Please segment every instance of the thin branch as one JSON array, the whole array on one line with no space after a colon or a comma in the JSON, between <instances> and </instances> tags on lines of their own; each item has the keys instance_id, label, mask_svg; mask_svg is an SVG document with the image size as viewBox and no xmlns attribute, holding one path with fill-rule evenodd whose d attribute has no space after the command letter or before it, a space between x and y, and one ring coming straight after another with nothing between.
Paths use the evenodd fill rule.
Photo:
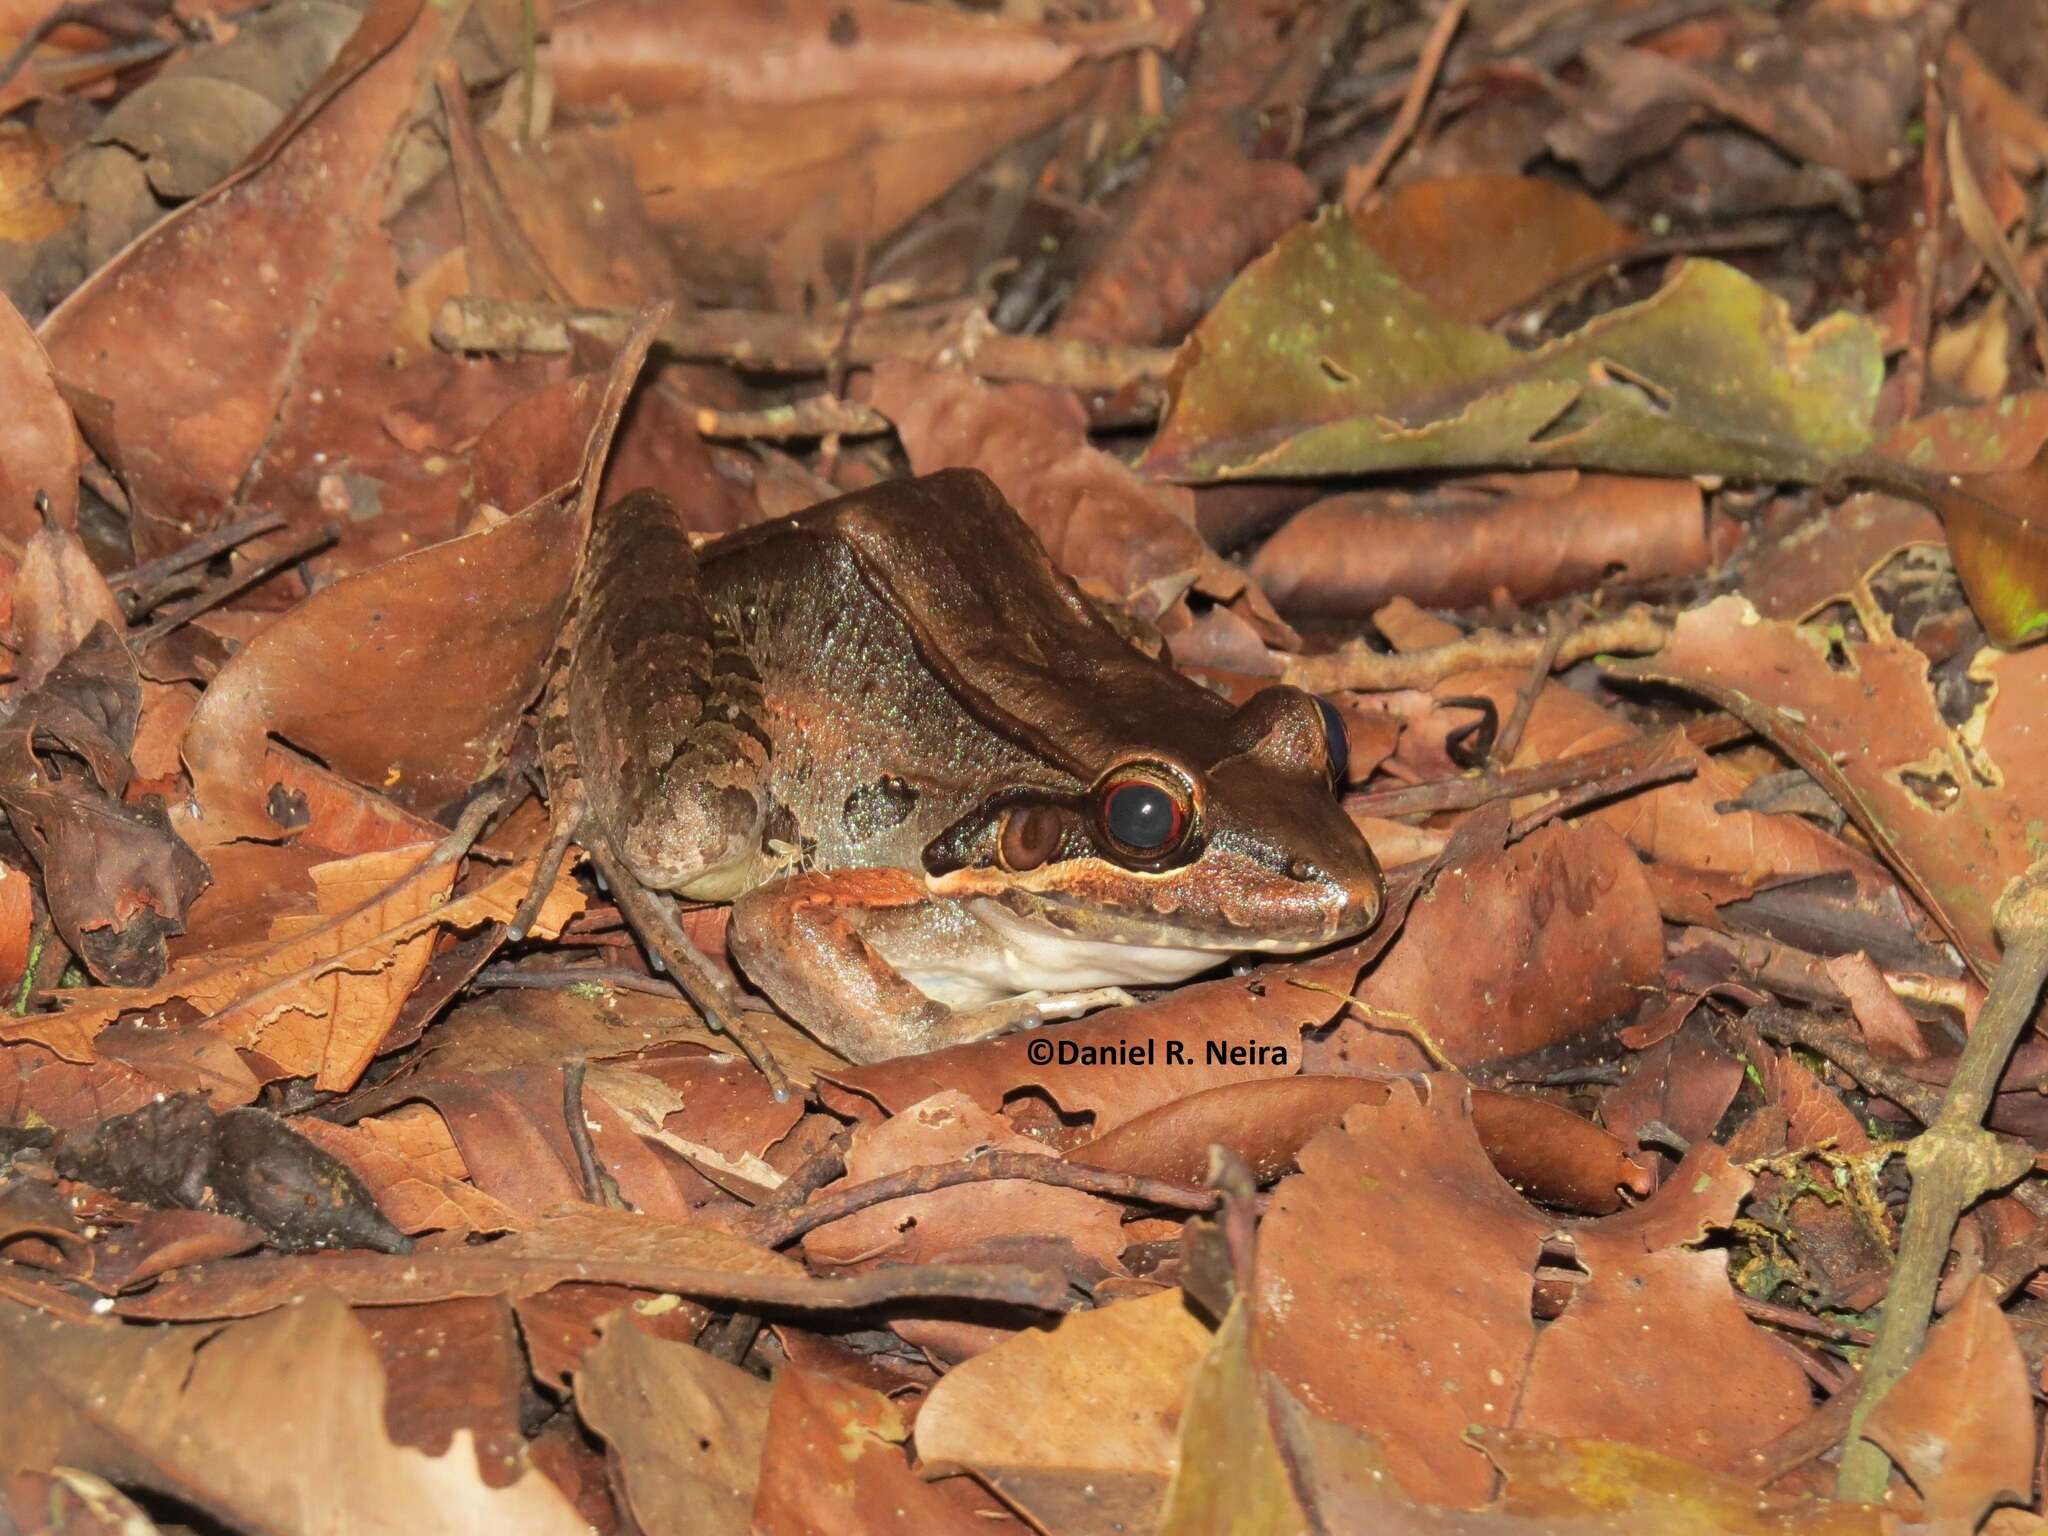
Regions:
<instances>
[{"instance_id":1,"label":"thin branch","mask_svg":"<svg viewBox=\"0 0 2048 1536\"><path fill-rule=\"evenodd\" d=\"M736 1225L737 1234L766 1247L780 1247L817 1228L884 1202L968 1183L1022 1180L1181 1210L1209 1211L1218 1204L1217 1192L1156 1178L1095 1168L1054 1156L1008 1151L986 1151L967 1161L916 1166L820 1196L791 1210L774 1211L764 1207Z\"/></svg>"},{"instance_id":2,"label":"thin branch","mask_svg":"<svg viewBox=\"0 0 2048 1536\"><path fill-rule=\"evenodd\" d=\"M1367 164L1347 178L1344 191L1346 207L1356 209L1370 196L1412 136L1420 120L1452 42L1464 16L1469 0L1446 0L1426 40L1398 112Z\"/></svg>"},{"instance_id":3,"label":"thin branch","mask_svg":"<svg viewBox=\"0 0 2048 1536\"><path fill-rule=\"evenodd\" d=\"M1292 658L1284 665L1282 681L1311 692L1378 691L1426 687L1462 671L1497 668L1518 669L1531 666L1548 642L1545 636L1486 631L1438 646L1405 653L1379 653L1355 641L1330 654ZM1602 654L1644 654L1660 650L1669 639L1670 628L1645 605L1634 605L1622 614L1583 625L1568 638L1558 653L1556 665L1563 668Z\"/></svg>"},{"instance_id":4,"label":"thin branch","mask_svg":"<svg viewBox=\"0 0 2048 1536\"><path fill-rule=\"evenodd\" d=\"M1995 925L2006 948L1986 1002L1958 1062L1935 1119L1907 1148L1906 1161L1914 1183L1878 1336L1865 1365L1862 1387L1845 1437L1837 1493L1842 1499L1874 1503L1883 1498L1890 1474L1890 1457L1861 1434L1871 1415L1917 1356L1931 1317L1943 1265L1961 1214L1985 1194L2015 1183L2034 1167L2033 1150L1995 1136L1983 1123L2013 1049L2030 1020L2048 970L2048 859L2035 864L2009 887L1998 906Z\"/></svg>"},{"instance_id":5,"label":"thin branch","mask_svg":"<svg viewBox=\"0 0 2048 1536\"><path fill-rule=\"evenodd\" d=\"M1162 380L1175 354L1170 350L998 332L978 310L939 324L893 316L866 316L851 333L845 353L849 365L869 366L888 359L902 359L990 378L1032 381L1087 392L1107 392ZM674 314L660 332L660 342L673 356L771 372L821 376L834 360L842 337L842 325L769 312L703 310ZM434 340L445 349L478 352L562 354L570 349L572 332L615 345L633 319L625 310L565 309L554 305L457 297L445 302L434 321Z\"/></svg>"}]
</instances>

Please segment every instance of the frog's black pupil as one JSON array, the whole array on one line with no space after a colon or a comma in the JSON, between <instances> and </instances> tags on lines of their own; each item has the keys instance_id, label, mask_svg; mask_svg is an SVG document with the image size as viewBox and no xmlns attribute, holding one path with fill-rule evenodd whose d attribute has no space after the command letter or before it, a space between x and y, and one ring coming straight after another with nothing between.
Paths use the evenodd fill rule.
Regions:
<instances>
[{"instance_id":1,"label":"frog's black pupil","mask_svg":"<svg viewBox=\"0 0 2048 1536\"><path fill-rule=\"evenodd\" d=\"M1167 792L1155 785L1144 783L1128 783L1112 789L1105 806L1105 817L1110 834L1120 843L1132 849L1152 851L1164 848L1172 841L1178 816L1174 802Z\"/></svg>"},{"instance_id":2,"label":"frog's black pupil","mask_svg":"<svg viewBox=\"0 0 2048 1536\"><path fill-rule=\"evenodd\" d=\"M1332 784L1340 787L1345 783L1348 770L1348 739L1341 714L1327 698L1319 695L1315 698L1324 723L1327 766Z\"/></svg>"}]
</instances>

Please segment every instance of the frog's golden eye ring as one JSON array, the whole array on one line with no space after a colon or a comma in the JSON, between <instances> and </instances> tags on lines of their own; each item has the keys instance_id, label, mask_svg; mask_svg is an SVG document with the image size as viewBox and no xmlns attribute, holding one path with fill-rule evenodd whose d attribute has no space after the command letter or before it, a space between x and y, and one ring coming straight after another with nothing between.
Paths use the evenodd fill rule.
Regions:
<instances>
[{"instance_id":1,"label":"frog's golden eye ring","mask_svg":"<svg viewBox=\"0 0 2048 1536\"><path fill-rule=\"evenodd\" d=\"M1191 818L1184 800L1155 778L1131 776L1112 779L1102 789L1100 804L1102 830L1115 847L1139 858L1154 859L1171 852L1185 838Z\"/></svg>"}]
</instances>

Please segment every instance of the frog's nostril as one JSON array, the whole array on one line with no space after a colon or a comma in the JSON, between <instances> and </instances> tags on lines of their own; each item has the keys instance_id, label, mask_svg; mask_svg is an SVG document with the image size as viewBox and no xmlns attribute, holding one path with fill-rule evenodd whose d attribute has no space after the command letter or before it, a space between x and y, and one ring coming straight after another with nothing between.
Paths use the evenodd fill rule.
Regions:
<instances>
[{"instance_id":1,"label":"frog's nostril","mask_svg":"<svg viewBox=\"0 0 2048 1536\"><path fill-rule=\"evenodd\" d=\"M1293 880L1305 883L1319 882L1327 879L1326 871L1319 865L1311 861L1303 859L1295 859L1288 866L1287 875Z\"/></svg>"}]
</instances>

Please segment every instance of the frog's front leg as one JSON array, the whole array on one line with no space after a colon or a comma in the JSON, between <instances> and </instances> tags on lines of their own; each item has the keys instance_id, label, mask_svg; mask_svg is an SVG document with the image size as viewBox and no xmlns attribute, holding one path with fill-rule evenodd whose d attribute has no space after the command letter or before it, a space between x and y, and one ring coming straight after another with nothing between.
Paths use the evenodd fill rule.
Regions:
<instances>
[{"instance_id":1,"label":"frog's front leg","mask_svg":"<svg viewBox=\"0 0 2048 1536\"><path fill-rule=\"evenodd\" d=\"M753 980L800 1024L850 1061L864 1064L978 1041L1013 1029L1070 1017L1130 998L1114 987L1062 994L1028 993L969 1009L956 1009L925 994L890 963L876 941L942 949L991 937L955 905L933 897L914 873L888 867L796 874L749 891L734 906L728 942Z\"/></svg>"}]
</instances>

